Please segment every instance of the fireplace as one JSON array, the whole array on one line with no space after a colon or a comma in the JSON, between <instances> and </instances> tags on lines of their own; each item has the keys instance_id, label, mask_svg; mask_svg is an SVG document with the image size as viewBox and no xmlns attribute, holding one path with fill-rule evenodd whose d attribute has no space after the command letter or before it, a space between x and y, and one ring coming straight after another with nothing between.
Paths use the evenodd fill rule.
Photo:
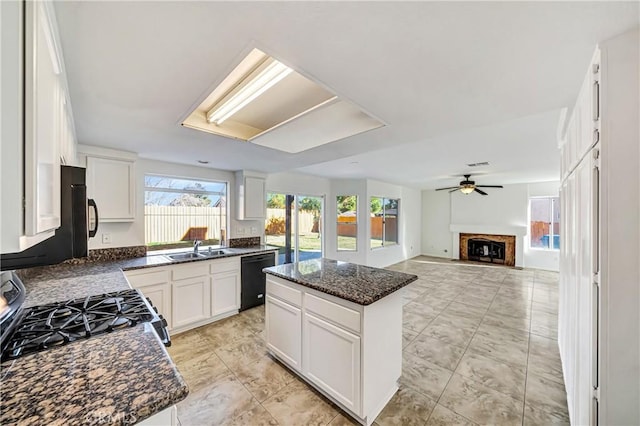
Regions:
<instances>
[{"instance_id":1,"label":"fireplace","mask_svg":"<svg viewBox=\"0 0 640 426\"><path fill-rule=\"evenodd\" d=\"M505 249L506 243L493 241L482 238L472 238L468 240L468 259L470 260L504 264L505 258Z\"/></svg>"},{"instance_id":2,"label":"fireplace","mask_svg":"<svg viewBox=\"0 0 640 426\"><path fill-rule=\"evenodd\" d=\"M468 234L460 233L460 259L511 266L515 266L515 236L503 235L479 234Z\"/></svg>"}]
</instances>

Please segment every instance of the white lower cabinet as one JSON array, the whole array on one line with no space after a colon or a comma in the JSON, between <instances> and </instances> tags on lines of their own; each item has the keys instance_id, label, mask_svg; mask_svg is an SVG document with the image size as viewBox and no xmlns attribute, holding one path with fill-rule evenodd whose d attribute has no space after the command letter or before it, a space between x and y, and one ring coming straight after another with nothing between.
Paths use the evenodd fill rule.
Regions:
<instances>
[{"instance_id":1,"label":"white lower cabinet","mask_svg":"<svg viewBox=\"0 0 640 426\"><path fill-rule=\"evenodd\" d=\"M304 356L303 371L307 378L320 386L353 412L360 414L360 337L328 322L306 311L303 316L303 352Z\"/></svg>"},{"instance_id":2,"label":"white lower cabinet","mask_svg":"<svg viewBox=\"0 0 640 426\"><path fill-rule=\"evenodd\" d=\"M282 300L266 295L265 318L265 322L267 346L270 350L276 354L286 363L295 370L301 370L302 334L302 310Z\"/></svg>"},{"instance_id":3,"label":"white lower cabinet","mask_svg":"<svg viewBox=\"0 0 640 426\"><path fill-rule=\"evenodd\" d=\"M125 274L132 288L139 288L166 319L170 330L175 334L236 314L240 310L241 288L241 271L240 256L222 258L125 271Z\"/></svg>"},{"instance_id":4,"label":"white lower cabinet","mask_svg":"<svg viewBox=\"0 0 640 426\"><path fill-rule=\"evenodd\" d=\"M137 423L140 426L174 426L179 425L177 418L177 409L175 405L161 411L146 419L141 422Z\"/></svg>"},{"instance_id":5,"label":"white lower cabinet","mask_svg":"<svg viewBox=\"0 0 640 426\"><path fill-rule=\"evenodd\" d=\"M402 292L396 292L370 305L365 306L356 304L271 275L267 275L265 323L267 348L274 356L293 369L297 374L363 424L370 426L397 390L402 366Z\"/></svg>"},{"instance_id":6,"label":"white lower cabinet","mask_svg":"<svg viewBox=\"0 0 640 426\"><path fill-rule=\"evenodd\" d=\"M173 328L179 328L208 319L210 316L210 280L208 275L206 276L196 277L172 282L172 316Z\"/></svg>"},{"instance_id":7,"label":"white lower cabinet","mask_svg":"<svg viewBox=\"0 0 640 426\"><path fill-rule=\"evenodd\" d=\"M172 329L172 324L171 285L169 277L170 272L170 268L148 268L137 270L127 271L125 274L132 288L140 289L145 297L149 298L154 306L162 316L166 319L169 329Z\"/></svg>"},{"instance_id":8,"label":"white lower cabinet","mask_svg":"<svg viewBox=\"0 0 640 426\"><path fill-rule=\"evenodd\" d=\"M238 310L240 302L238 290L239 288L239 273L231 271L233 272L225 272L211 275L211 315L215 316Z\"/></svg>"}]
</instances>

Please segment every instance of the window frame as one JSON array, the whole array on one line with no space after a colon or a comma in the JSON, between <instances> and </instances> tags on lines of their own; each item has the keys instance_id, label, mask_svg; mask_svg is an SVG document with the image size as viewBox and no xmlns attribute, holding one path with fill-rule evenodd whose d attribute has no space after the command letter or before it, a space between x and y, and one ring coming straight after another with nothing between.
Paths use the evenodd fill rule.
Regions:
<instances>
[{"instance_id":1,"label":"window frame","mask_svg":"<svg viewBox=\"0 0 640 426\"><path fill-rule=\"evenodd\" d=\"M145 202L143 202L143 210L146 205L146 191L182 194L205 195L212 195L224 197L225 203L224 209L220 209L224 212L224 228L220 228L224 230L224 240L222 235L218 240L218 244L222 244L223 240L228 242L231 216L230 215L230 202L229 198L230 182L227 180L221 180L191 176L173 175L151 172L143 174L143 193L145 197ZM147 177L186 180L196 183L200 183L205 182L217 184L224 184L224 194L218 191L204 191L185 189L172 188L152 187L147 186ZM146 246L148 251L162 250L189 247L191 246L186 242L182 243L178 242L161 243L157 245L150 245L146 240L147 214L143 211L145 239L144 245ZM204 241L215 240L215 237Z\"/></svg>"},{"instance_id":2,"label":"window frame","mask_svg":"<svg viewBox=\"0 0 640 426\"><path fill-rule=\"evenodd\" d=\"M359 208L360 198L357 194L350 195L336 195L336 252L358 252L358 236L359 218ZM338 230L340 223L338 219L339 215L337 205L338 207L338 197L355 197L355 223L349 223L349 225L354 225L355 229L355 246L353 249L345 248L340 248Z\"/></svg>"},{"instance_id":3,"label":"window frame","mask_svg":"<svg viewBox=\"0 0 640 426\"><path fill-rule=\"evenodd\" d=\"M369 246L370 250L375 250L387 247L399 246L400 244L399 225L401 198L374 196L370 196L368 208L369 213L368 217L369 221ZM373 240L371 232L371 202L373 198L382 199L382 232L381 245L373 247L371 244ZM395 201L396 205L396 240L390 244L385 244L387 227L386 226L386 212L384 207L387 203L387 201Z\"/></svg>"},{"instance_id":4,"label":"window frame","mask_svg":"<svg viewBox=\"0 0 640 426\"><path fill-rule=\"evenodd\" d=\"M556 234L553 231L554 218L556 210L560 209L561 213L560 196L532 196L528 198L528 222L527 229L529 238L528 247L529 250L538 251L553 251L558 252L562 243L561 239L561 230ZM549 200L549 217L551 221L549 224L549 239L548 246L544 247L536 247L532 245L533 242L532 237L532 209L532 200L542 200L544 199ZM559 247L555 249L553 242L557 234L559 242ZM560 228L560 218L558 218L558 223ZM554 208L554 200L557 200L555 204L556 208Z\"/></svg>"}]
</instances>

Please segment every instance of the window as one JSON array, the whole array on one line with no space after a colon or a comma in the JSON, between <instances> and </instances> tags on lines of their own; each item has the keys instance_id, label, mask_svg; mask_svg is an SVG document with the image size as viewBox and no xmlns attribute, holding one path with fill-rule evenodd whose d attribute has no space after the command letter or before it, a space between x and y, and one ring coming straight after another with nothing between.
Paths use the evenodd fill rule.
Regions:
<instances>
[{"instance_id":1,"label":"window","mask_svg":"<svg viewBox=\"0 0 640 426\"><path fill-rule=\"evenodd\" d=\"M357 195L343 195L336 197L337 211L337 251L357 251Z\"/></svg>"},{"instance_id":2,"label":"window","mask_svg":"<svg viewBox=\"0 0 640 426\"><path fill-rule=\"evenodd\" d=\"M398 244L398 211L399 199L390 199L379 197L371 197L370 202L371 238L370 243L371 248L393 245Z\"/></svg>"},{"instance_id":3,"label":"window","mask_svg":"<svg viewBox=\"0 0 640 426\"><path fill-rule=\"evenodd\" d=\"M558 197L541 197L539 198L531 198L529 203L530 209L530 247L538 249L551 249L558 250L560 245L559 229L560 221L560 205Z\"/></svg>"},{"instance_id":4,"label":"window","mask_svg":"<svg viewBox=\"0 0 640 426\"><path fill-rule=\"evenodd\" d=\"M204 245L219 244L226 239L227 221L227 182L220 182L152 175L145 175L145 244L151 249L173 248L183 246L187 247L192 245L194 240L202 240Z\"/></svg>"}]
</instances>

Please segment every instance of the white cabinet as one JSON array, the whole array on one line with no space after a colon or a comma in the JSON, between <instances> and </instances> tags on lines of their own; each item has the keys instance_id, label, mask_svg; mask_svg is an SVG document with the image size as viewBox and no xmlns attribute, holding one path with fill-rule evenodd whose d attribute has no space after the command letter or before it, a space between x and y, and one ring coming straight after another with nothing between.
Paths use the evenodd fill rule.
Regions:
<instances>
[{"instance_id":1,"label":"white cabinet","mask_svg":"<svg viewBox=\"0 0 640 426\"><path fill-rule=\"evenodd\" d=\"M236 270L231 272L224 272L211 275L211 315L215 316L239 310L240 305L240 299L239 295L240 283L240 275Z\"/></svg>"},{"instance_id":2,"label":"white cabinet","mask_svg":"<svg viewBox=\"0 0 640 426\"><path fill-rule=\"evenodd\" d=\"M267 275L265 323L267 347L272 354L295 371L304 379L332 400L362 424L371 425L398 388L402 364L402 292L395 292L372 304L365 306L356 304L271 275Z\"/></svg>"},{"instance_id":3,"label":"white cabinet","mask_svg":"<svg viewBox=\"0 0 640 426\"><path fill-rule=\"evenodd\" d=\"M226 258L207 260L132 270L124 272L132 288L140 288L145 296L149 297L160 313L166 318L170 330L174 333L179 333L238 313L240 306L241 289L240 280L241 276L240 255Z\"/></svg>"},{"instance_id":4,"label":"white cabinet","mask_svg":"<svg viewBox=\"0 0 640 426\"><path fill-rule=\"evenodd\" d=\"M266 181L264 175L259 174L252 172L242 171L238 171L235 176L236 182L237 212L237 220L264 220L266 216Z\"/></svg>"},{"instance_id":5,"label":"white cabinet","mask_svg":"<svg viewBox=\"0 0 640 426\"><path fill-rule=\"evenodd\" d=\"M309 312L305 312L303 318L303 352L304 356L303 371L307 378L321 387L353 412L360 413L360 359L360 337L346 330L320 318Z\"/></svg>"},{"instance_id":6,"label":"white cabinet","mask_svg":"<svg viewBox=\"0 0 640 426\"><path fill-rule=\"evenodd\" d=\"M302 336L302 313L301 309L279 299L266 295L265 318L265 324L267 347L294 370L301 371Z\"/></svg>"},{"instance_id":7,"label":"white cabinet","mask_svg":"<svg viewBox=\"0 0 640 426\"><path fill-rule=\"evenodd\" d=\"M87 186L88 196L96 201L100 213L99 222L130 222L135 220L135 174L134 161L87 155Z\"/></svg>"},{"instance_id":8,"label":"white cabinet","mask_svg":"<svg viewBox=\"0 0 640 426\"><path fill-rule=\"evenodd\" d=\"M211 285L211 316L214 317L232 312L237 312L240 307L241 288L240 285L240 257L232 257L210 261Z\"/></svg>"},{"instance_id":9,"label":"white cabinet","mask_svg":"<svg viewBox=\"0 0 640 426\"><path fill-rule=\"evenodd\" d=\"M177 407L174 405L161 411L146 419L141 422L137 423L138 426L175 426L179 424L177 417Z\"/></svg>"},{"instance_id":10,"label":"white cabinet","mask_svg":"<svg viewBox=\"0 0 640 426\"><path fill-rule=\"evenodd\" d=\"M125 274L132 288L140 289L144 295L149 298L154 306L158 309L158 313L162 315L167 321L168 326L171 331L172 324L171 285L169 281L169 268L148 268L144 269L128 271Z\"/></svg>"},{"instance_id":11,"label":"white cabinet","mask_svg":"<svg viewBox=\"0 0 640 426\"><path fill-rule=\"evenodd\" d=\"M187 326L210 318L210 289L208 276L201 276L172 282L172 316L173 328L178 328Z\"/></svg>"},{"instance_id":12,"label":"white cabinet","mask_svg":"<svg viewBox=\"0 0 640 426\"><path fill-rule=\"evenodd\" d=\"M1 89L3 114L1 160L3 205L1 253L21 251L53 235L60 224L60 172L61 156L71 157L68 153L73 152L75 140L62 54L58 37L55 16L51 2L0 2L2 25L1 47L2 63Z\"/></svg>"},{"instance_id":13,"label":"white cabinet","mask_svg":"<svg viewBox=\"0 0 640 426\"><path fill-rule=\"evenodd\" d=\"M638 77L640 54L638 48L639 33L636 29L603 42L596 51L580 90L562 145L563 176L561 190L561 247L558 337L571 424L640 424L640 409L637 403L640 398L640 294L638 260L640 256L640 195L639 186L640 152L638 118L640 114L640 81Z\"/></svg>"},{"instance_id":14,"label":"white cabinet","mask_svg":"<svg viewBox=\"0 0 640 426\"><path fill-rule=\"evenodd\" d=\"M60 167L59 146L57 138L59 131L59 116L61 107L62 91L60 80L61 67L60 60L55 49L55 42L49 19L43 2L26 2L25 104L25 235L32 236L60 227Z\"/></svg>"}]
</instances>

